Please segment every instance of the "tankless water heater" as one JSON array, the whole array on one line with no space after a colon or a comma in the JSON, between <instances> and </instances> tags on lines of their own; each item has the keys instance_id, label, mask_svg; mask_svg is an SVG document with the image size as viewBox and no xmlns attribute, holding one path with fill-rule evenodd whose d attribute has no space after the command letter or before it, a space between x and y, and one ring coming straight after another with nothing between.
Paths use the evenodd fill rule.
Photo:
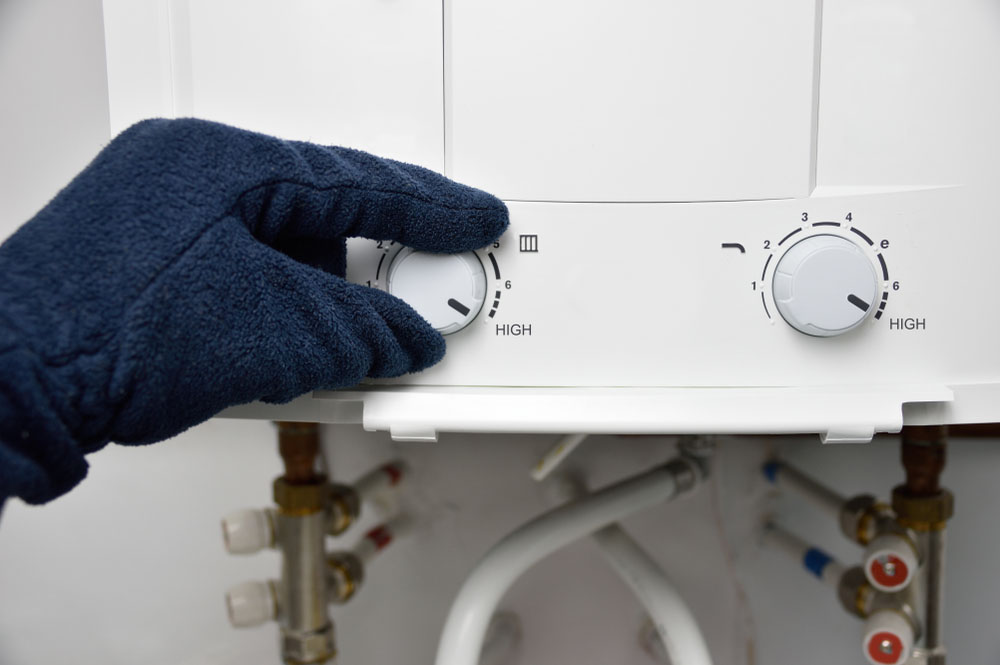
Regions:
<instances>
[{"instance_id":1,"label":"tankless water heater","mask_svg":"<svg viewBox=\"0 0 1000 665\"><path fill-rule=\"evenodd\" d=\"M921 2L910 0L503 0L104 0L112 129L117 131L146 116L198 116L290 138L355 147L425 166L499 195L511 209L511 228L498 243L471 254L431 256L386 242L350 241L347 277L404 297L448 337L447 357L424 373L350 390L314 393L282 406L255 404L229 410L228 416L359 423L401 439L434 439L439 431L820 433L829 441L858 441L907 425L1000 420L1000 311L994 291L1000 283L1000 211L1000 6L992 0Z\"/></svg>"}]
</instances>

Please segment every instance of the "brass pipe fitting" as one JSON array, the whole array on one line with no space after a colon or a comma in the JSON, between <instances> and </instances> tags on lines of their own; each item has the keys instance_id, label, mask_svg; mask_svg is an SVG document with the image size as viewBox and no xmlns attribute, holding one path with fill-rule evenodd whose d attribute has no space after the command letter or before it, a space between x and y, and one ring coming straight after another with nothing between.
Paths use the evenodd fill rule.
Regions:
<instances>
[{"instance_id":1,"label":"brass pipe fitting","mask_svg":"<svg viewBox=\"0 0 1000 665\"><path fill-rule=\"evenodd\" d=\"M338 484L328 484L326 488L326 505L329 511L328 528L328 534L336 536L344 532L357 520L361 509L361 500L356 490L350 486Z\"/></svg>"},{"instance_id":2,"label":"brass pipe fitting","mask_svg":"<svg viewBox=\"0 0 1000 665\"><path fill-rule=\"evenodd\" d=\"M246 612L232 619L237 625L255 625L269 618L278 620L281 637L281 656L286 665L317 665L335 660L336 654L334 626L329 616L329 604L343 604L356 594L364 579L365 555L352 552L338 552L328 555L325 550L325 535L339 535L356 521L360 513L362 492L351 486L329 483L327 477L317 471L317 458L320 452L319 424L314 423L277 422L278 445L285 473L273 481L273 498L278 508L264 514L270 521L270 534L282 557L281 581L263 586L258 583L237 589L244 594L237 599L255 601L254 612ZM397 464L384 466L379 473L391 472L393 485L397 482L401 467ZM260 599L270 593L271 607ZM259 549L259 537L251 543ZM376 543L377 550L387 543ZM688 470L694 476L697 471L693 468Z\"/></svg>"},{"instance_id":3,"label":"brass pipe fitting","mask_svg":"<svg viewBox=\"0 0 1000 665\"><path fill-rule=\"evenodd\" d=\"M291 484L300 484L313 483L317 481L317 474L315 469L316 459L319 454L319 427L317 423L277 422L279 451L284 463L286 481Z\"/></svg>"},{"instance_id":4,"label":"brass pipe fitting","mask_svg":"<svg viewBox=\"0 0 1000 665\"><path fill-rule=\"evenodd\" d=\"M946 527L946 522L954 515L954 497L950 491L940 488L940 475L946 463L946 443L948 428L944 426L928 427L904 427L902 433L901 459L906 473L906 482L892 490L892 506L901 525L919 532L940 531Z\"/></svg>"},{"instance_id":5,"label":"brass pipe fitting","mask_svg":"<svg viewBox=\"0 0 1000 665\"><path fill-rule=\"evenodd\" d=\"M283 476L275 479L273 483L273 498L278 507L281 514L291 516L302 516L324 511L327 505L329 487L324 476L315 476L313 482L306 484L294 484L288 481L287 477Z\"/></svg>"},{"instance_id":6,"label":"brass pipe fitting","mask_svg":"<svg viewBox=\"0 0 1000 665\"><path fill-rule=\"evenodd\" d=\"M888 531L895 531L895 517L889 505L879 501L874 496L865 494L852 497L842 505L840 517L840 526L843 533L847 538L861 545L867 545L877 536Z\"/></svg>"},{"instance_id":7,"label":"brass pipe fitting","mask_svg":"<svg viewBox=\"0 0 1000 665\"><path fill-rule=\"evenodd\" d=\"M906 486L909 492L915 496L932 496L940 491L939 480L946 461L946 443L949 429L945 426L930 426L926 427L903 427L901 453L902 463L906 473Z\"/></svg>"},{"instance_id":8,"label":"brass pipe fitting","mask_svg":"<svg viewBox=\"0 0 1000 665\"><path fill-rule=\"evenodd\" d=\"M877 590L869 583L863 570L859 565L846 570L838 585L838 597L843 607L848 613L864 620L877 611L888 609L901 613L913 627L915 637L919 639L922 627L918 617L912 591L908 590L896 593L885 593Z\"/></svg>"},{"instance_id":9,"label":"brass pipe fitting","mask_svg":"<svg viewBox=\"0 0 1000 665\"><path fill-rule=\"evenodd\" d=\"M344 604L356 594L364 580L364 566L361 560L351 552L342 551L333 553L327 557L327 587L330 602L336 604Z\"/></svg>"},{"instance_id":10,"label":"brass pipe fitting","mask_svg":"<svg viewBox=\"0 0 1000 665\"><path fill-rule=\"evenodd\" d=\"M949 490L942 490L936 497L914 497L907 494L903 486L899 486L893 490L892 505L898 516L898 521L901 526L919 532L941 531L945 529L947 522L954 514L954 496Z\"/></svg>"}]
</instances>

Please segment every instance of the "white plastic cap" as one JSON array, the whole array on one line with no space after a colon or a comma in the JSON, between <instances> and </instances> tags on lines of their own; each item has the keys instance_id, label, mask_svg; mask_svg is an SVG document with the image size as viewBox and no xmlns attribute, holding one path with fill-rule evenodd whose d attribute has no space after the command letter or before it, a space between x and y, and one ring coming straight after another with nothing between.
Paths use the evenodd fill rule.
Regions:
<instances>
[{"instance_id":1,"label":"white plastic cap","mask_svg":"<svg viewBox=\"0 0 1000 665\"><path fill-rule=\"evenodd\" d=\"M876 589L886 592L897 592L905 588L912 580L917 571L919 563L911 541L898 534L889 533L880 535L873 539L866 548L864 562L864 569L867 579Z\"/></svg>"},{"instance_id":2,"label":"white plastic cap","mask_svg":"<svg viewBox=\"0 0 1000 665\"><path fill-rule=\"evenodd\" d=\"M274 541L274 533L273 522L266 510L244 509L231 513L223 518L222 523L223 536L226 549L230 554L251 554L273 545Z\"/></svg>"},{"instance_id":3,"label":"white plastic cap","mask_svg":"<svg viewBox=\"0 0 1000 665\"><path fill-rule=\"evenodd\" d=\"M226 601L228 616L232 625L237 628L258 626L263 623L274 619L276 615L276 601L272 584L267 582L249 581L235 586L229 589L226 594Z\"/></svg>"},{"instance_id":4,"label":"white plastic cap","mask_svg":"<svg viewBox=\"0 0 1000 665\"><path fill-rule=\"evenodd\" d=\"M914 637L914 631L908 620L899 612L892 610L880 610L873 613L866 621L863 648L864 654L869 663L873 665L901 665L908 660L913 647Z\"/></svg>"}]
</instances>

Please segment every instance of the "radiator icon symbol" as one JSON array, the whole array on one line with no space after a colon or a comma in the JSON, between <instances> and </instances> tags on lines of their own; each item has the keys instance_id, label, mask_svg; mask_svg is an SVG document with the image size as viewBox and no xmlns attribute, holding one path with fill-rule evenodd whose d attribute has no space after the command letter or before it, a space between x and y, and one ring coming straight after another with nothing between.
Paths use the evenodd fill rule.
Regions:
<instances>
[{"instance_id":1,"label":"radiator icon symbol","mask_svg":"<svg viewBox=\"0 0 1000 665\"><path fill-rule=\"evenodd\" d=\"M519 235L519 246L520 252L524 252L533 253L538 252L538 235Z\"/></svg>"}]
</instances>

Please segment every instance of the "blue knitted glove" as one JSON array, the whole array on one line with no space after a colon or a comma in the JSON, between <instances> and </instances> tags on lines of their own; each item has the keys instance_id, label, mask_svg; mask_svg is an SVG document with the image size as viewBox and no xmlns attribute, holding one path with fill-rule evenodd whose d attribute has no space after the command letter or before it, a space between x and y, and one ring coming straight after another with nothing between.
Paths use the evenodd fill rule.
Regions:
<instances>
[{"instance_id":1,"label":"blue knitted glove","mask_svg":"<svg viewBox=\"0 0 1000 665\"><path fill-rule=\"evenodd\" d=\"M137 444L154 442L174 435L232 405L257 400L283 402L314 389L352 386L367 377L389 377L420 370L438 361L444 353L444 339L405 303L383 292L344 281L345 237L362 236L435 252L467 251L490 243L507 228L507 210L500 200L426 170L355 151L286 141L199 120L151 120L135 125L117 138L47 206L0 247L0 500L16 495L31 503L45 502L69 490L86 475L85 455L111 442Z\"/></svg>"}]
</instances>

